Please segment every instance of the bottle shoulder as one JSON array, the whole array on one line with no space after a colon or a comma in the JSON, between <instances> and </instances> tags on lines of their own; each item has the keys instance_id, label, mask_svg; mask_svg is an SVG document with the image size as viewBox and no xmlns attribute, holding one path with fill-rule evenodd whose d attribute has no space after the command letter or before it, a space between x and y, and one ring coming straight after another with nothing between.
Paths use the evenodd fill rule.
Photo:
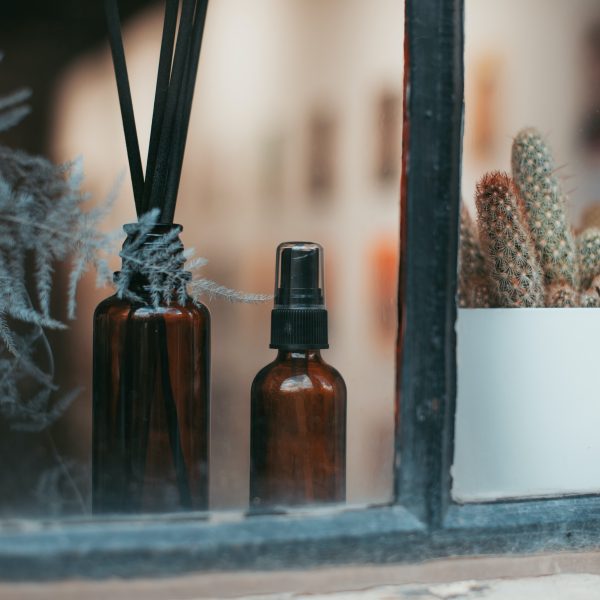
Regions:
<instances>
[{"instance_id":1,"label":"bottle shoulder","mask_svg":"<svg viewBox=\"0 0 600 600\"><path fill-rule=\"evenodd\" d=\"M131 319L146 319L156 317L162 317L170 320L179 318L206 321L210 321L210 313L208 308L204 304L194 302L190 299L184 304L174 302L156 307L151 305L132 301L126 298L122 298L115 294L105 299L98 304L95 310L94 315L95 319L104 317L115 318L122 316Z\"/></svg>"},{"instance_id":2,"label":"bottle shoulder","mask_svg":"<svg viewBox=\"0 0 600 600\"><path fill-rule=\"evenodd\" d=\"M300 392L330 393L346 396L346 386L343 378L337 369L321 360L317 361L305 361L297 360L285 361L275 360L264 367L257 373L252 385L252 393L277 393L282 394Z\"/></svg>"},{"instance_id":3,"label":"bottle shoulder","mask_svg":"<svg viewBox=\"0 0 600 600\"><path fill-rule=\"evenodd\" d=\"M328 364L326 364L329 373L331 378L335 381L336 386L346 395L346 384L344 379L340 372L334 367Z\"/></svg>"},{"instance_id":4,"label":"bottle shoulder","mask_svg":"<svg viewBox=\"0 0 600 600\"><path fill-rule=\"evenodd\" d=\"M121 309L128 309L131 305L131 303L124 299L119 297L115 294L114 294L102 300L96 307L94 313L95 317Z\"/></svg>"}]
</instances>

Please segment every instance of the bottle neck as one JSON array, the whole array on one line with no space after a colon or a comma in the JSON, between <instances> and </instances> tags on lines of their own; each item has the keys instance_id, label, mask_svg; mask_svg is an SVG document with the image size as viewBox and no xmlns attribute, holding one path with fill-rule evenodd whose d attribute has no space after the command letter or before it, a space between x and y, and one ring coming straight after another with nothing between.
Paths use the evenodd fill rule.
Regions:
<instances>
[{"instance_id":1,"label":"bottle neck","mask_svg":"<svg viewBox=\"0 0 600 600\"><path fill-rule=\"evenodd\" d=\"M162 305L176 305L180 303L181 299L180 289L176 287L163 288L157 303L149 288L151 285L150 281L145 277L134 274L128 285L128 290L137 296L140 301L144 304L159 306Z\"/></svg>"},{"instance_id":2,"label":"bottle neck","mask_svg":"<svg viewBox=\"0 0 600 600\"><path fill-rule=\"evenodd\" d=\"M156 306L175 303L187 297L186 285L191 278L190 272L184 271L185 258L183 245L179 237L182 227L176 224L157 224L148 231L138 223L124 225L127 236L120 254L122 261L122 270L114 275L118 295Z\"/></svg>"},{"instance_id":3,"label":"bottle neck","mask_svg":"<svg viewBox=\"0 0 600 600\"><path fill-rule=\"evenodd\" d=\"M277 357L278 362L292 361L296 360L307 361L313 361L317 362L322 361L321 352L319 349L299 350L294 350L292 351L283 349L279 349Z\"/></svg>"}]
</instances>

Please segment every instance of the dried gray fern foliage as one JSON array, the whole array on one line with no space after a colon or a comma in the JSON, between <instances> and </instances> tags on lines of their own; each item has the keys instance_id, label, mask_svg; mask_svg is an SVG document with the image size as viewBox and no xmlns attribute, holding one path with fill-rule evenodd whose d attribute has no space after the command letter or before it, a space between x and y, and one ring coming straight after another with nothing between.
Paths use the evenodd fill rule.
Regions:
<instances>
[{"instance_id":1,"label":"dried gray fern foliage","mask_svg":"<svg viewBox=\"0 0 600 600\"><path fill-rule=\"evenodd\" d=\"M203 277L195 277L200 269L208 263L207 259L197 256L194 248L185 250L179 238L181 227L175 225L162 232L157 233L156 229L159 210L155 209L141 216L137 223L125 225L125 230L128 236L120 253L123 268L114 277L118 296L137 302L147 303L148 299L154 307L175 302L184 305L190 300L198 305L203 297L221 297L233 302L258 303L270 300L272 296L261 294L250 294L231 289ZM146 294L140 294L140 287Z\"/></svg>"},{"instance_id":2,"label":"dried gray fern foliage","mask_svg":"<svg viewBox=\"0 0 600 600\"><path fill-rule=\"evenodd\" d=\"M45 329L61 329L66 326L50 314L54 268L57 263L72 260L72 266L66 298L69 318L74 316L77 283L88 269L95 268L101 282L108 280L110 274L107 261L116 240L114 234L100 233L99 223L110 209L114 194L99 207L88 211L83 209L88 197L81 192L82 164L80 160L65 165L55 165L46 159L0 145L0 341L0 415L9 421L14 428L24 430L42 430L56 420L76 396L75 391L58 399L54 382L54 360ZM17 124L29 113L27 90L22 90L0 99L0 133ZM34 276L27 278L32 267ZM29 278L35 282L32 287L28 283Z\"/></svg>"}]
</instances>

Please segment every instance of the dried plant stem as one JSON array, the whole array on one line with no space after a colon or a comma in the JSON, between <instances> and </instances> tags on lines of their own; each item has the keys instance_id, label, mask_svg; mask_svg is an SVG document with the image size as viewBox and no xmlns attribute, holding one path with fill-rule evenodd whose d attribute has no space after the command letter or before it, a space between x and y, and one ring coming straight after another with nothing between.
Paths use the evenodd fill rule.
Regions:
<instances>
[{"instance_id":1,"label":"dried plant stem","mask_svg":"<svg viewBox=\"0 0 600 600\"><path fill-rule=\"evenodd\" d=\"M52 455L60 468L73 492L77 502L79 504L82 514L87 514L89 513L87 505L79 488L79 487L73 478L70 470L67 464L66 464L57 448L53 436L48 428L45 432Z\"/></svg>"}]
</instances>

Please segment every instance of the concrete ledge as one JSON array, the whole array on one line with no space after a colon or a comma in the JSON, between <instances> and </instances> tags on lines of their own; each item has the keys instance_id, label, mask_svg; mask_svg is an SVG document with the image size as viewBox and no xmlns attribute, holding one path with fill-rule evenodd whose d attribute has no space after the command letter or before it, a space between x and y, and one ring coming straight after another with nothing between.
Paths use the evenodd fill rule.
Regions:
<instances>
[{"instance_id":1,"label":"concrete ledge","mask_svg":"<svg viewBox=\"0 0 600 600\"><path fill-rule=\"evenodd\" d=\"M311 600L317 600L314 594L354 598L416 598L426 600L430 598L484 598L488 599L533 600L538 597L548 600L558 599L583 600L600 598L600 552L548 554L522 557L503 556L499 557L464 558L430 561L415 565L383 566L358 565L351 567L319 569L298 571L219 573L163 579L86 581L71 580L57 583L21 584L0 584L0 599L5 600L38 600L59 598L63 600L127 600L138 598L145 600L190 600L204 598L237 598L248 596L275 598L302 598L304 594L311 594ZM453 586L446 585L453 582L459 582Z\"/></svg>"}]
</instances>

